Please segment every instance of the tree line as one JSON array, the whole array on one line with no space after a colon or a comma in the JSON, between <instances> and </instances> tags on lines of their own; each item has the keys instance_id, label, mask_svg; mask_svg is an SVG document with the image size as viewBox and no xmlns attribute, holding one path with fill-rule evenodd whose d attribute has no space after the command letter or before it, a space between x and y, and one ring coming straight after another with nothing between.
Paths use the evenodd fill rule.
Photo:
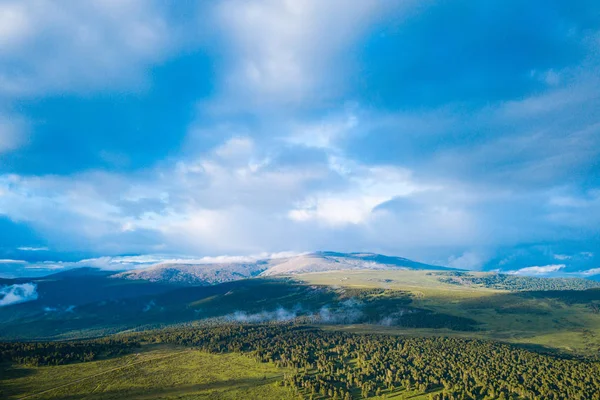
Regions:
<instances>
[{"instance_id":1,"label":"tree line","mask_svg":"<svg viewBox=\"0 0 600 400\"><path fill-rule=\"evenodd\" d=\"M100 357L108 357L117 356L129 353L142 346L139 341L133 338L121 336L81 341L68 341L60 342L56 341L48 342L0 342L0 362L11 362L29 366L60 365L78 362L84 362L96 360Z\"/></svg>"}]
</instances>

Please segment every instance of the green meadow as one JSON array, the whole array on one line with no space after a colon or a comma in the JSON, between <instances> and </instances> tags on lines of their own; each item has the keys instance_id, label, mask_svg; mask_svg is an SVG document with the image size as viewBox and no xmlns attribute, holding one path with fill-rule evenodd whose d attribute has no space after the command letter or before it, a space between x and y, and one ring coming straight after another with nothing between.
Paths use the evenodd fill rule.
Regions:
<instances>
[{"instance_id":1,"label":"green meadow","mask_svg":"<svg viewBox=\"0 0 600 400\"><path fill-rule=\"evenodd\" d=\"M154 398L177 399L285 399L293 398L289 389L275 384L282 379L285 369L268 364L259 363L243 355L231 353L223 354L210 354L206 352L181 347L161 345L162 346L144 346L139 353L103 360L56 366L33 367L4 365L0 382L1 398L14 399L142 399Z\"/></svg>"}]
</instances>

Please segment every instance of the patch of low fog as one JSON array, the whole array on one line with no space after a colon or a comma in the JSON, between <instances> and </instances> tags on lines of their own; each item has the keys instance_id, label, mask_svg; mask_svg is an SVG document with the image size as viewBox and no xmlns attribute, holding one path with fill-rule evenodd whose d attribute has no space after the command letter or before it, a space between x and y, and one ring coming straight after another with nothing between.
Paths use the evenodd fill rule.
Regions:
<instances>
[{"instance_id":1,"label":"patch of low fog","mask_svg":"<svg viewBox=\"0 0 600 400\"><path fill-rule=\"evenodd\" d=\"M16 284L0 287L0 307L21 303L36 300L38 300L37 285L33 283L25 283L23 284Z\"/></svg>"},{"instance_id":2,"label":"patch of low fog","mask_svg":"<svg viewBox=\"0 0 600 400\"><path fill-rule=\"evenodd\" d=\"M151 300L145 305L142 311L145 312L147 312L154 308L155 308L156 304L154 300Z\"/></svg>"},{"instance_id":3,"label":"patch of low fog","mask_svg":"<svg viewBox=\"0 0 600 400\"><path fill-rule=\"evenodd\" d=\"M415 310L407 309L402 309L400 310L393 313L393 314L382 319L377 323L378 325L387 326L396 326L400 324L400 320L404 315L408 314L412 314L416 312Z\"/></svg>"},{"instance_id":4,"label":"patch of low fog","mask_svg":"<svg viewBox=\"0 0 600 400\"><path fill-rule=\"evenodd\" d=\"M287 322L296 319L302 312L301 307L297 307L291 310L287 310L282 307L280 307L273 311L264 311L257 313L252 313L250 314L243 311L237 311L224 317L226 320L235 322L248 323L270 322L274 321L279 322Z\"/></svg>"},{"instance_id":5,"label":"patch of low fog","mask_svg":"<svg viewBox=\"0 0 600 400\"><path fill-rule=\"evenodd\" d=\"M224 316L223 319L230 322L249 323L281 322L300 321L318 324L344 324L363 323L367 322L381 325L390 326L399 324L400 320L403 315L414 312L411 310L398 310L380 320L367 321L367 317L364 311L365 304L359 300L353 299L349 299L342 302L325 305L315 310L308 310L299 305L291 309L280 307L272 311L263 311L256 313L250 313L243 311L238 311Z\"/></svg>"},{"instance_id":6,"label":"patch of low fog","mask_svg":"<svg viewBox=\"0 0 600 400\"><path fill-rule=\"evenodd\" d=\"M76 306L74 305L70 305L65 307L59 306L55 307L47 306L42 309L46 313L74 313L75 311Z\"/></svg>"},{"instance_id":7,"label":"patch of low fog","mask_svg":"<svg viewBox=\"0 0 600 400\"><path fill-rule=\"evenodd\" d=\"M362 310L363 306L363 303L354 299L350 299L342 302L334 308L327 306L323 306L320 310L316 319L316 322L331 324L347 324L356 323L360 321L364 318L364 314Z\"/></svg>"}]
</instances>

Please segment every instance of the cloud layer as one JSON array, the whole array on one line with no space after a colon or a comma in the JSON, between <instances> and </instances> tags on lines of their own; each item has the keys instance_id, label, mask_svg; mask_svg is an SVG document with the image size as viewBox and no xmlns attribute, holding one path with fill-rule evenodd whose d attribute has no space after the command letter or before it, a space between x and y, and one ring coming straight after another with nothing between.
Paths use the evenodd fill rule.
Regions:
<instances>
[{"instance_id":1,"label":"cloud layer","mask_svg":"<svg viewBox=\"0 0 600 400\"><path fill-rule=\"evenodd\" d=\"M590 270L600 265L597 227L600 223L600 55L600 21L597 2L585 1L572 8L562 1L459 3L398 1L222 1L204 4L98 0L61 6L49 1L25 2L3 0L0 9L0 258L53 267L88 260L113 260L124 255L162 254L172 259L183 253L193 258L321 250L374 251L464 268L517 271L565 264L547 273L568 273ZM16 266L3 262L5 271Z\"/></svg>"}]
</instances>

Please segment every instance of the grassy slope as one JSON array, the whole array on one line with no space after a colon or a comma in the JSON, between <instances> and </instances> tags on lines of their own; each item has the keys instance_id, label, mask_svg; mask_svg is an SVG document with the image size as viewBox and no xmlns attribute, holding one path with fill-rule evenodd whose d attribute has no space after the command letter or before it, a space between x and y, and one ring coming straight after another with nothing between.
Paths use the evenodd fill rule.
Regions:
<instances>
[{"instance_id":1,"label":"grassy slope","mask_svg":"<svg viewBox=\"0 0 600 400\"><path fill-rule=\"evenodd\" d=\"M138 354L104 360L60 366L48 366L44 367L0 366L0 398L13 399L135 399L241 399L283 400L299 398L290 389L277 385L287 370L268 364L259 363L243 355L230 353L222 354L211 354L193 349L162 345L158 346L147 346ZM420 400L428 399L429 395L414 391L396 390L394 392L384 391L386 398L401 400L405 399Z\"/></svg>"},{"instance_id":2,"label":"grassy slope","mask_svg":"<svg viewBox=\"0 0 600 400\"><path fill-rule=\"evenodd\" d=\"M542 346L563 351L585 354L598 354L600 347L600 314L595 314L584 304L568 304L559 298L530 296L525 293L514 293L477 287L467 287L442 283L426 271L343 271L336 272L305 274L295 277L306 284L362 288L370 288L381 287L411 291L416 297L412 305L458 316L472 318L479 322L481 330L477 332L462 332L445 330L392 328L370 325L333 326L329 329L339 329L356 332L382 332L394 334L441 335L486 338L522 344Z\"/></svg>"},{"instance_id":3,"label":"grassy slope","mask_svg":"<svg viewBox=\"0 0 600 400\"><path fill-rule=\"evenodd\" d=\"M364 270L362 271L342 271L322 272L294 275L293 278L307 283L320 285L353 287L362 288L385 288L403 290L410 290L416 293L433 290L455 293L462 298L470 293L478 296L482 293L487 293L492 294L500 291L477 287L467 287L440 282L435 272L423 270L408 270L386 271Z\"/></svg>"},{"instance_id":4,"label":"grassy slope","mask_svg":"<svg viewBox=\"0 0 600 400\"><path fill-rule=\"evenodd\" d=\"M287 388L276 386L275 382L281 379L285 370L268 364L262 364L242 355L236 354L222 354L216 355L194 350L169 346L148 347L137 355L130 355L112 359L68 365L32 368L22 367L14 367L2 370L0 385L0 397L10 399L22 398L33 399L142 399L157 398L200 399L284 399L295 398Z\"/></svg>"}]
</instances>

